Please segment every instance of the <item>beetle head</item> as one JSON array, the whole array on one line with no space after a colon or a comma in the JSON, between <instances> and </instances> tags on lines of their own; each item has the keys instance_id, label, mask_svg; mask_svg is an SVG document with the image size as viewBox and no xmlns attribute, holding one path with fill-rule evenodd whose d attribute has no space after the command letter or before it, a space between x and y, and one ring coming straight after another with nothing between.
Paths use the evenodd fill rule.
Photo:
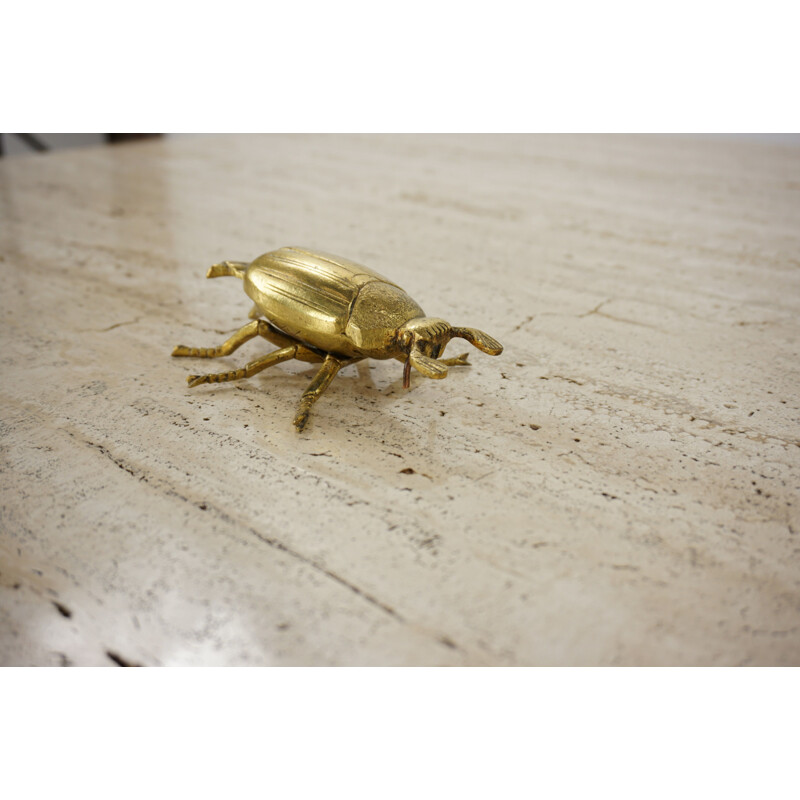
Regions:
<instances>
[{"instance_id":1,"label":"beetle head","mask_svg":"<svg viewBox=\"0 0 800 800\"><path fill-rule=\"evenodd\" d=\"M404 375L404 388L408 388L411 365L428 378L441 379L447 376L448 370L447 366L437 360L444 350L450 339L456 337L465 339L484 352L495 356L502 352L502 345L487 334L474 328L454 327L442 319L425 317L410 320L398 330L398 340L402 351L408 354Z\"/></svg>"}]
</instances>

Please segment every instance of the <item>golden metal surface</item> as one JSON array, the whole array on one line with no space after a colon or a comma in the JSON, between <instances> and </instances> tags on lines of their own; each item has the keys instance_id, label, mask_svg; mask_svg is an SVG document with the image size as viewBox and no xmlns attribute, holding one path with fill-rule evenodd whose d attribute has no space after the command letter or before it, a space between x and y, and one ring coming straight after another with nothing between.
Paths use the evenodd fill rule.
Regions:
<instances>
[{"instance_id":1,"label":"golden metal surface","mask_svg":"<svg viewBox=\"0 0 800 800\"><path fill-rule=\"evenodd\" d=\"M220 346L208 348L175 347L172 356L210 358L226 356L254 337L261 336L280 348L236 370L222 373L188 376L189 386L243 379L281 362L293 359L314 363L322 362L322 366L302 396L294 424L298 431L304 430L311 409L341 368L367 358L396 359L404 363L403 386L409 388L411 366L428 378L439 379L446 377L449 366L468 365L467 354L448 359L439 358L452 338L463 338L485 353L498 356L504 348L493 338L478 329L452 326L442 319L426 317L421 307L401 288L373 270L337 256L295 247L285 247L261 256L251 263L227 261L214 265L208 270L207 277L234 276L243 280L245 291L255 304L249 315L252 320Z\"/></svg>"}]
</instances>

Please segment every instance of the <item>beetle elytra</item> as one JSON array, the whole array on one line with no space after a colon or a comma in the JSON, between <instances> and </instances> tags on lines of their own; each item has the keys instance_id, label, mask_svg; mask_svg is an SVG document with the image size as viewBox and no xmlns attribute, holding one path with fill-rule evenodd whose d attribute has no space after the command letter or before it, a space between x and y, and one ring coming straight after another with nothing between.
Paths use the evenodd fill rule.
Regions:
<instances>
[{"instance_id":1,"label":"beetle elytra","mask_svg":"<svg viewBox=\"0 0 800 800\"><path fill-rule=\"evenodd\" d=\"M398 360L404 363L403 386L409 388L411 366L428 378L439 379L446 377L449 366L467 365L467 354L445 360L439 358L451 338L463 338L485 353L498 356L504 348L494 338L474 328L452 326L442 319L426 317L421 307L399 286L370 269L338 256L296 247L285 247L261 256L250 263L227 260L208 269L207 277L232 276L243 279L245 291L255 304L249 315L252 320L220 346L208 348L175 347L172 356L211 358L227 356L250 339L260 335L279 348L240 369L222 373L188 376L189 386L243 379L282 362L292 359L323 364L301 398L294 424L299 432L305 427L311 408L342 367L369 358Z\"/></svg>"}]
</instances>

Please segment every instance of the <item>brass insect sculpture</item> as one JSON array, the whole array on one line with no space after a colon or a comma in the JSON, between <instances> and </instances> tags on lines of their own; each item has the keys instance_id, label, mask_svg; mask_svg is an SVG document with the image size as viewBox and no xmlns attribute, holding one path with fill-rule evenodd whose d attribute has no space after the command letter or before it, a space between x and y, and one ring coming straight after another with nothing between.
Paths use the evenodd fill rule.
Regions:
<instances>
[{"instance_id":1,"label":"brass insect sculpture","mask_svg":"<svg viewBox=\"0 0 800 800\"><path fill-rule=\"evenodd\" d=\"M298 432L304 429L311 409L341 368L366 358L385 359L394 358L404 363L403 386L409 388L411 366L427 377L439 380L447 376L449 366L468 365L467 354L448 359L439 359L451 337L463 338L485 353L498 356L504 348L494 338L474 328L452 326L442 319L426 317L421 307L401 288L378 273L344 258L296 247L285 247L261 256L251 263L228 261L213 265L207 272L207 277L234 276L243 280L245 293L256 303L248 315L252 320L220 346L208 348L175 347L172 356L211 358L227 356L253 337L261 336L280 348L236 370L222 373L188 376L189 386L248 378L269 367L291 359L323 364L301 398L294 424Z\"/></svg>"}]
</instances>

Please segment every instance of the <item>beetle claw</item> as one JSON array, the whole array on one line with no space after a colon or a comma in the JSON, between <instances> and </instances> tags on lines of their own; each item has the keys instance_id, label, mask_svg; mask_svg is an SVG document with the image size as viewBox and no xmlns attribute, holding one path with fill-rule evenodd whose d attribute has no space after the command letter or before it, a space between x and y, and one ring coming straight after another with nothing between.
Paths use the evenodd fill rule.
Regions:
<instances>
[{"instance_id":1,"label":"beetle claw","mask_svg":"<svg viewBox=\"0 0 800 800\"><path fill-rule=\"evenodd\" d=\"M308 420L309 414L308 412L301 412L294 419L293 423L296 428L298 432L302 432L306 425Z\"/></svg>"}]
</instances>

